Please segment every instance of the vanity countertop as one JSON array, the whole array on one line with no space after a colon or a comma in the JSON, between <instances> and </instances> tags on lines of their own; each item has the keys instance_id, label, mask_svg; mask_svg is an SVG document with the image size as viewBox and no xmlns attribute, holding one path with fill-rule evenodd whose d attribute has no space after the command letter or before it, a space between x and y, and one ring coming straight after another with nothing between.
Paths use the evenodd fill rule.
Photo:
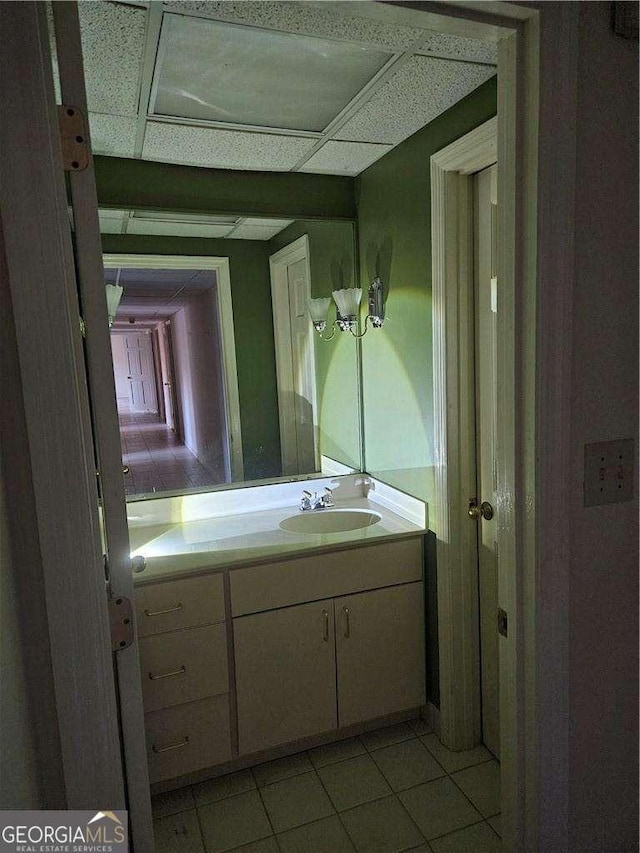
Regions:
<instances>
[{"instance_id":1,"label":"vanity countertop","mask_svg":"<svg viewBox=\"0 0 640 853\"><path fill-rule=\"evenodd\" d=\"M424 528L409 521L381 505L366 498L358 498L345 501L336 501L335 509L355 509L369 511L381 515L380 521L370 526L354 530L326 533L310 533L292 532L279 528L280 522L298 512L297 507L288 507L230 515L180 523L168 523L132 528L130 534L132 556L143 555L148 565L145 571L134 576L136 585L156 582L194 574L274 561L279 557L292 557L381 542L401 537L415 536L425 532Z\"/></svg>"}]
</instances>

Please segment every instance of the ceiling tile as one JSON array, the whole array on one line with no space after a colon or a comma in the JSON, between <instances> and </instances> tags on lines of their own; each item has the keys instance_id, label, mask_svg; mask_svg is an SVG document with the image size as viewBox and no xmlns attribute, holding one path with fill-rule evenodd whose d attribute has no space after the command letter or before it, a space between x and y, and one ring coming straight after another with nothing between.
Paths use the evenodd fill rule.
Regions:
<instances>
[{"instance_id":1,"label":"ceiling tile","mask_svg":"<svg viewBox=\"0 0 640 853\"><path fill-rule=\"evenodd\" d=\"M228 225L223 226L191 223L153 220L147 220L139 218L129 218L127 225L127 234L153 235L193 237L218 238L226 237L232 227Z\"/></svg>"},{"instance_id":2,"label":"ceiling tile","mask_svg":"<svg viewBox=\"0 0 640 853\"><path fill-rule=\"evenodd\" d=\"M147 10L115 3L95 2L82 2L78 4L85 69L88 107L90 111L130 116L137 115L140 77L144 48Z\"/></svg>"},{"instance_id":3,"label":"ceiling tile","mask_svg":"<svg viewBox=\"0 0 640 853\"><path fill-rule=\"evenodd\" d=\"M255 170L288 171L310 150L314 143L313 139L282 135L229 131L211 128L191 127L167 123L147 122L142 158L217 168Z\"/></svg>"},{"instance_id":4,"label":"ceiling tile","mask_svg":"<svg viewBox=\"0 0 640 853\"><path fill-rule=\"evenodd\" d=\"M395 51L402 51L412 46L424 31L420 28L399 25L358 16L354 13L347 15L343 9L337 9L331 4L315 4L308 2L264 2L260 0L243 0L236 2L229 0L204 0L204 2L172 0L164 3L165 7L176 11L201 13L216 19L247 24L280 31L311 35L345 41L361 42Z\"/></svg>"},{"instance_id":5,"label":"ceiling tile","mask_svg":"<svg viewBox=\"0 0 640 853\"><path fill-rule=\"evenodd\" d=\"M420 56L414 56L395 73L352 118L347 121L334 135L335 139L397 144L437 117L496 73L494 67Z\"/></svg>"},{"instance_id":6,"label":"ceiling tile","mask_svg":"<svg viewBox=\"0 0 640 853\"><path fill-rule=\"evenodd\" d=\"M392 146L362 142L334 141L329 141L300 167L297 171L319 173L353 175L357 175L390 150Z\"/></svg>"},{"instance_id":7,"label":"ceiling tile","mask_svg":"<svg viewBox=\"0 0 640 853\"><path fill-rule=\"evenodd\" d=\"M118 234L122 233L123 216L118 217L104 217L99 214L99 219L100 233L105 234Z\"/></svg>"},{"instance_id":8,"label":"ceiling tile","mask_svg":"<svg viewBox=\"0 0 640 853\"><path fill-rule=\"evenodd\" d=\"M390 52L319 38L271 31L181 15L168 15L164 18L154 81L155 95L151 109L154 114L199 120L317 132L323 131L359 92L393 56Z\"/></svg>"},{"instance_id":9,"label":"ceiling tile","mask_svg":"<svg viewBox=\"0 0 640 853\"><path fill-rule=\"evenodd\" d=\"M282 229L292 224L294 220L282 219L274 219L255 217L245 217L241 224L246 225L255 225L265 227L275 227Z\"/></svg>"},{"instance_id":10,"label":"ceiling tile","mask_svg":"<svg viewBox=\"0 0 640 853\"><path fill-rule=\"evenodd\" d=\"M469 38L435 32L429 32L418 48L415 49L415 53L427 53L453 59L464 59L477 62L495 64L497 60L497 44L479 39Z\"/></svg>"},{"instance_id":11,"label":"ceiling tile","mask_svg":"<svg viewBox=\"0 0 640 853\"><path fill-rule=\"evenodd\" d=\"M268 240L285 228L287 223L285 225L273 224L269 225L261 224L249 224L248 222L239 226L229 235L230 239L264 240Z\"/></svg>"},{"instance_id":12,"label":"ceiling tile","mask_svg":"<svg viewBox=\"0 0 640 853\"><path fill-rule=\"evenodd\" d=\"M89 112L89 122L92 150L94 154L101 154L114 156L133 157L134 153L136 132L136 118Z\"/></svg>"}]
</instances>

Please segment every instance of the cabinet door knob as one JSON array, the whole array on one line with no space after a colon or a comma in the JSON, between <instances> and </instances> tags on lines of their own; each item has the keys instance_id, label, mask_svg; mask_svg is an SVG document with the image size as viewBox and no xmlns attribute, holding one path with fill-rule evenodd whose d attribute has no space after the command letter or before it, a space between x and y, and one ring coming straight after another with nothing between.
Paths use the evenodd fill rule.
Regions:
<instances>
[{"instance_id":1,"label":"cabinet door knob","mask_svg":"<svg viewBox=\"0 0 640 853\"><path fill-rule=\"evenodd\" d=\"M343 606L343 612L345 621L344 622L344 637L349 639L350 635L350 609Z\"/></svg>"},{"instance_id":2,"label":"cabinet door knob","mask_svg":"<svg viewBox=\"0 0 640 853\"><path fill-rule=\"evenodd\" d=\"M328 643L329 637L329 614L327 610L322 610L324 630L323 636L323 640Z\"/></svg>"}]
</instances>

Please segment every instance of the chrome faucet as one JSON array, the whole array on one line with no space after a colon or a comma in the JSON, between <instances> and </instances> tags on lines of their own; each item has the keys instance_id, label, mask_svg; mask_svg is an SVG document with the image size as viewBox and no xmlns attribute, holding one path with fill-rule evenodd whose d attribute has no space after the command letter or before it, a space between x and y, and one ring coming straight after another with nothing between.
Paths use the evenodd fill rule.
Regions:
<instances>
[{"instance_id":1,"label":"chrome faucet","mask_svg":"<svg viewBox=\"0 0 640 853\"><path fill-rule=\"evenodd\" d=\"M330 507L334 505L333 498L333 492L329 487L325 487L324 493L320 495L316 492L312 493L306 490L303 491L300 506L300 511L315 511Z\"/></svg>"}]
</instances>

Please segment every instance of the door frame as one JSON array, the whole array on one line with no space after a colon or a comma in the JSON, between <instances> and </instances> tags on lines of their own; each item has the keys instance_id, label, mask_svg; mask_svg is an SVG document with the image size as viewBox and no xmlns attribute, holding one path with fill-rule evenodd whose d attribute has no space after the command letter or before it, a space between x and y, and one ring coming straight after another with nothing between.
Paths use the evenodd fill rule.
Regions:
<instances>
[{"instance_id":1,"label":"door frame","mask_svg":"<svg viewBox=\"0 0 640 853\"><path fill-rule=\"evenodd\" d=\"M498 135L502 187L519 200L505 231L516 253L499 261L512 284L505 307L514 322L501 345L510 389L518 388L508 411L512 450L503 460L502 507L510 523L507 542L512 571L506 605L510 610L509 689L513 699L507 720L513 736L509 790L503 791L505 850L568 850L570 739L568 706L569 538L568 472L570 459L571 304L575 278L575 172L579 5L456 1L449 3L370 4L371 15L409 21L417 14L428 25L465 36L476 25L509 29L499 48L498 111L508 118ZM2 151L0 205L30 452L12 463L29 467L34 485L42 575L44 580L64 779L69 805L121 801L122 768L115 727L113 673L109 654L102 567L96 563L99 546L93 460L88 447L86 387L78 372L80 340L72 254L44 7L24 3L0 3L0 102L13 121L0 124ZM69 589L84 607L67 609ZM92 701L78 701L78 677Z\"/></svg>"},{"instance_id":2,"label":"door frame","mask_svg":"<svg viewBox=\"0 0 640 853\"><path fill-rule=\"evenodd\" d=\"M439 656L440 664L440 735L445 745L454 750L469 749L481 743L480 656L477 545L477 526L467 516L468 500L476 492L474 308L474 249L472 207L473 191L471 174L497 162L498 121L495 117L434 154L430 159L431 174L432 304L434 395L434 455L435 459L434 500L430 505L430 527L436 533ZM500 533L498 529L498 550L500 554Z\"/></svg>"},{"instance_id":3,"label":"door frame","mask_svg":"<svg viewBox=\"0 0 640 853\"><path fill-rule=\"evenodd\" d=\"M311 280L309 242L308 235L304 234L269 257L276 369L280 435L281 457L283 471L290 467L291 447L296 445L295 433L292 429L295 419L294 386L292 355L292 340L289 307L288 284L286 273L287 266L302 259L306 262L307 300L311 297ZM311 391L311 402L313 414L314 449L316 471L320 469L319 430L316 386L314 373L314 382ZM315 341L311 331L311 325L309 319L309 344L315 365Z\"/></svg>"},{"instance_id":4,"label":"door frame","mask_svg":"<svg viewBox=\"0 0 640 853\"><path fill-rule=\"evenodd\" d=\"M242 481L244 477L241 425L234 326L229 258L225 257L149 255L138 254L104 253L103 264L105 268L162 269L212 270L216 276L216 296L220 330L223 371L223 391L226 423L228 432L226 443L225 464L229 469L232 482Z\"/></svg>"}]
</instances>

